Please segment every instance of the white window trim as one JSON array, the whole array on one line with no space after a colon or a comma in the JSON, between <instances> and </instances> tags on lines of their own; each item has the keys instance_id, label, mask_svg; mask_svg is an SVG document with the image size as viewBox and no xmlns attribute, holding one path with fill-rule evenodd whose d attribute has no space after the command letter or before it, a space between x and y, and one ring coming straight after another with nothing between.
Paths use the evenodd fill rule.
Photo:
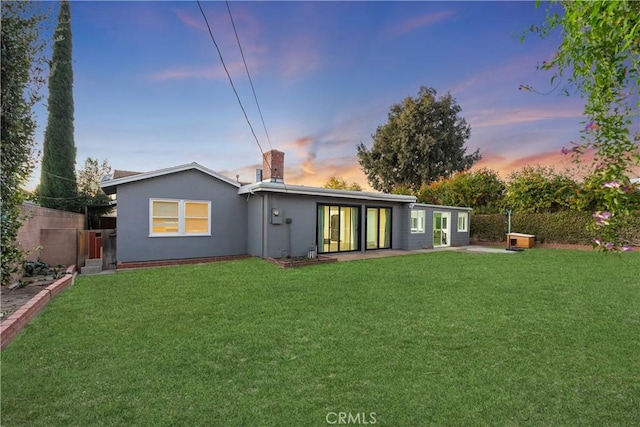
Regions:
<instances>
[{"instance_id":1,"label":"white window trim","mask_svg":"<svg viewBox=\"0 0 640 427\"><path fill-rule=\"evenodd\" d=\"M414 234L421 234L425 233L425 224L426 212L425 210L417 209L412 209L411 212L410 222L411 233ZM418 226L417 228L413 228L413 214L414 212L418 214L416 218L417 218L418 222Z\"/></svg>"},{"instance_id":2,"label":"white window trim","mask_svg":"<svg viewBox=\"0 0 640 427\"><path fill-rule=\"evenodd\" d=\"M188 237L211 236L211 201L199 200L177 199L153 198L149 198L149 237ZM178 203L178 227L179 231L176 233L153 233L153 202L165 202ZM207 225L208 231L204 233L189 233L185 232L185 224L186 216L185 207L186 203L196 203L207 204L207 209L208 221Z\"/></svg>"},{"instance_id":3,"label":"white window trim","mask_svg":"<svg viewBox=\"0 0 640 427\"><path fill-rule=\"evenodd\" d=\"M458 216L457 231L460 232L467 232L468 230L468 226L469 214L466 212L463 213L459 211ZM463 225L461 228L461 219L463 219Z\"/></svg>"}]
</instances>

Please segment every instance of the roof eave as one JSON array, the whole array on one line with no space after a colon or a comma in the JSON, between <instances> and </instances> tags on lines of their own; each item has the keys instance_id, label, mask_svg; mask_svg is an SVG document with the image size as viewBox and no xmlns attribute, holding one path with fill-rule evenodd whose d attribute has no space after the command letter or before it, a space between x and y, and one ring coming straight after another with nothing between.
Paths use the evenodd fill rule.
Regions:
<instances>
[{"instance_id":1,"label":"roof eave","mask_svg":"<svg viewBox=\"0 0 640 427\"><path fill-rule=\"evenodd\" d=\"M393 202L408 203L415 203L416 199L415 196L367 192L344 190L329 189L321 187L311 187L279 184L267 182L261 182L240 187L239 194L252 194L256 192L287 193L299 195L319 196L330 197Z\"/></svg>"},{"instance_id":2,"label":"roof eave","mask_svg":"<svg viewBox=\"0 0 640 427\"><path fill-rule=\"evenodd\" d=\"M101 181L100 186L107 194L115 194L117 186L171 174L191 170L197 170L238 188L241 187L241 184L227 177L194 162L195 163L186 164L158 170L120 178Z\"/></svg>"}]
</instances>

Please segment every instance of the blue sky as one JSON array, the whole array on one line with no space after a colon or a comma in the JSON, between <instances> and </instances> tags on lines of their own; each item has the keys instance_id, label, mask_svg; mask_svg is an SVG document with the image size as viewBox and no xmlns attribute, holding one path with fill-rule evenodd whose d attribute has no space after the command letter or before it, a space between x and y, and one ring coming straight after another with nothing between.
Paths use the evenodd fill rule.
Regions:
<instances>
[{"instance_id":1,"label":"blue sky","mask_svg":"<svg viewBox=\"0 0 640 427\"><path fill-rule=\"evenodd\" d=\"M520 44L521 31L544 20L544 8L536 9L533 2L229 2L231 10L271 141L267 141L242 61L225 2L201 2L261 146L285 151L285 182L320 186L332 175L367 184L356 158L356 147L361 141L370 147L376 127L385 123L390 106L409 96L416 96L421 85L434 87L440 95L451 91L472 129L467 145L470 152L479 147L483 158L479 165L498 170L504 176L526 164L551 164L562 168L571 164L559 151L581 137L583 100L555 92L544 96L517 90L522 83L547 93L551 74L536 70L536 65L552 57L559 42L558 35L543 41L533 35ZM71 2L74 58L75 137L78 166L88 157L108 160L114 169L148 171L194 161L241 181L253 181L255 167L261 166L261 155L229 83L196 2L75 2ZM41 146L47 109L40 107L38 141ZM40 170L36 170L31 186L37 184Z\"/></svg>"}]
</instances>

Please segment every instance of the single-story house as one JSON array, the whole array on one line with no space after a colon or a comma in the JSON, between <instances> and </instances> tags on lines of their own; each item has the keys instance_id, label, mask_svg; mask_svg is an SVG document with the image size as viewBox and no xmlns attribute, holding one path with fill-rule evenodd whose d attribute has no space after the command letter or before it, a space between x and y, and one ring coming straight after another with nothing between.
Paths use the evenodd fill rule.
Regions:
<instances>
[{"instance_id":1,"label":"single-story house","mask_svg":"<svg viewBox=\"0 0 640 427\"><path fill-rule=\"evenodd\" d=\"M138 262L247 255L272 258L304 256L314 247L319 254L386 249L411 250L444 246L459 246L469 244L469 208L418 204L414 196L340 190L285 184L284 179L284 153L273 149L265 154L262 171L257 171L257 182L242 184L196 163L187 164L148 172L104 179L100 185L107 194L117 194L117 262L121 265Z\"/></svg>"}]
</instances>

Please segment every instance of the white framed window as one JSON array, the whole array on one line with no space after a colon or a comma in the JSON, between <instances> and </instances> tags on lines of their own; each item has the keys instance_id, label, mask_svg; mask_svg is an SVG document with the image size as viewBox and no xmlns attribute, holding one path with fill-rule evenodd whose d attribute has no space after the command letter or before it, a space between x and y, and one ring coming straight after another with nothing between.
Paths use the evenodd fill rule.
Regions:
<instances>
[{"instance_id":1,"label":"white framed window","mask_svg":"<svg viewBox=\"0 0 640 427\"><path fill-rule=\"evenodd\" d=\"M425 233L425 210L411 210L411 233Z\"/></svg>"},{"instance_id":2,"label":"white framed window","mask_svg":"<svg viewBox=\"0 0 640 427\"><path fill-rule=\"evenodd\" d=\"M199 236L211 236L211 201L205 201L168 199L157 199L151 198L149 206L149 237L156 237Z\"/></svg>"},{"instance_id":3,"label":"white framed window","mask_svg":"<svg viewBox=\"0 0 640 427\"><path fill-rule=\"evenodd\" d=\"M457 231L460 232L466 232L468 229L468 216L469 214L465 212L466 213L459 212L458 215L458 222Z\"/></svg>"}]
</instances>

